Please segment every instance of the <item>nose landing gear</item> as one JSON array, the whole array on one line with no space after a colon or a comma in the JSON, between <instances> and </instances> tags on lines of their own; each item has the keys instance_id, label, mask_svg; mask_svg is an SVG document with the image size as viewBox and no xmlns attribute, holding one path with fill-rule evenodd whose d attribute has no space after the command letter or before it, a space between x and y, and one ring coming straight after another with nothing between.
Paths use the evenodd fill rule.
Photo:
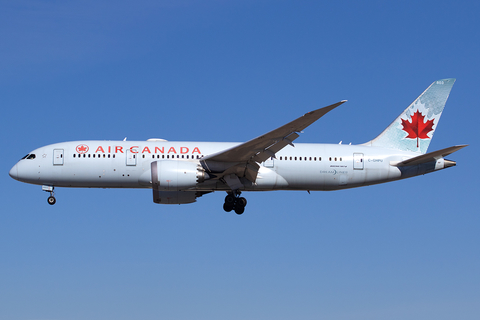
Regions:
<instances>
[{"instance_id":1,"label":"nose landing gear","mask_svg":"<svg viewBox=\"0 0 480 320\"><path fill-rule=\"evenodd\" d=\"M237 190L235 193L228 193L228 194L225 198L225 202L223 206L224 210L227 212L234 210L236 214L240 215L244 212L247 201L244 197L240 197L241 192Z\"/></svg>"},{"instance_id":2,"label":"nose landing gear","mask_svg":"<svg viewBox=\"0 0 480 320\"><path fill-rule=\"evenodd\" d=\"M54 196L54 186L42 186L42 190L48 192L50 192L50 196L47 199L48 204L53 205L56 203L56 198Z\"/></svg>"},{"instance_id":3,"label":"nose landing gear","mask_svg":"<svg viewBox=\"0 0 480 320\"><path fill-rule=\"evenodd\" d=\"M53 195L53 192L51 193L52 195L47 198L47 200L48 204L53 205L56 203L56 199Z\"/></svg>"}]
</instances>

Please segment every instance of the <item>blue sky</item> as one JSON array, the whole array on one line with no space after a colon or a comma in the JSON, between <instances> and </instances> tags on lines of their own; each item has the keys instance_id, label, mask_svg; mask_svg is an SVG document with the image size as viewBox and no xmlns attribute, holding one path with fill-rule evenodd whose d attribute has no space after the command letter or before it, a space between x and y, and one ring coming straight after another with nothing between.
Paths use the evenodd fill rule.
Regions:
<instances>
[{"instance_id":1,"label":"blue sky","mask_svg":"<svg viewBox=\"0 0 480 320\"><path fill-rule=\"evenodd\" d=\"M480 294L479 175L475 159L479 158L478 58L480 54L479 3L474 1L337 1L330 3L315 1L217 1L83 1L79 2L37 1L1 2L0 7L0 69L1 141L5 152L1 162L2 207L0 218L0 319L436 319L478 319ZM457 78L429 151L464 143L470 146L448 157L458 162L455 168L394 183L336 192L283 192L249 193L245 215L240 216L222 211L224 193L209 194L191 205L167 206L153 204L149 190L57 189L57 205L49 206L41 187L19 183L8 176L9 169L25 154L42 145L69 140L144 140L151 138L198 141L246 141L286 123L311 110L345 99L350 100L305 130L297 142L364 143L377 135L434 80L451 77Z\"/></svg>"}]
</instances>

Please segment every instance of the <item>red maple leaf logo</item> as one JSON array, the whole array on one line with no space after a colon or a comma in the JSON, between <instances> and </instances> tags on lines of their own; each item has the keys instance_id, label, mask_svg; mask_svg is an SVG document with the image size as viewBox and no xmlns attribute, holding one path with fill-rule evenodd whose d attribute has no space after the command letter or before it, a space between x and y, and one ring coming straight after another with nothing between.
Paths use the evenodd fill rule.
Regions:
<instances>
[{"instance_id":1,"label":"red maple leaf logo","mask_svg":"<svg viewBox=\"0 0 480 320\"><path fill-rule=\"evenodd\" d=\"M417 139L417 149L419 146L419 139L431 139L427 134L432 131L433 131L434 119L430 120L424 121L425 116L417 110L411 117L411 123L407 120L402 119L403 130L408 134L405 138Z\"/></svg>"},{"instance_id":2,"label":"red maple leaf logo","mask_svg":"<svg viewBox=\"0 0 480 320\"><path fill-rule=\"evenodd\" d=\"M86 145L83 144L79 145L76 147L77 152L83 154L81 153L86 153L89 149L90 148Z\"/></svg>"}]
</instances>

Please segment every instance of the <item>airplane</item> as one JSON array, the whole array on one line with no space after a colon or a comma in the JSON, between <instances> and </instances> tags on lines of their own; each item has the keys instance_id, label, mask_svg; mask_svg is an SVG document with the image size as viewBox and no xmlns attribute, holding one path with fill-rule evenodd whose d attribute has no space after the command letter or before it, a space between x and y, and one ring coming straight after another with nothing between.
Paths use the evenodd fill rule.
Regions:
<instances>
[{"instance_id":1,"label":"airplane","mask_svg":"<svg viewBox=\"0 0 480 320\"><path fill-rule=\"evenodd\" d=\"M346 100L310 112L276 129L244 143L216 142L174 142L161 139L150 139L143 141L77 141L52 144L33 150L12 167L9 174L14 180L42 186L42 190L50 193L47 202L51 205L56 203L54 187L103 188L143 188L152 189L154 202L160 204L184 204L196 202L197 198L215 191L227 191L223 207L226 212L244 213L247 200L240 193L252 191L294 190L315 191L338 190L378 184L417 176L455 166L456 162L444 158L468 145L458 145L426 153L455 80L451 78L435 81L386 128L382 133L372 140L360 145L293 143L307 127L335 108L343 104Z\"/></svg>"}]
</instances>

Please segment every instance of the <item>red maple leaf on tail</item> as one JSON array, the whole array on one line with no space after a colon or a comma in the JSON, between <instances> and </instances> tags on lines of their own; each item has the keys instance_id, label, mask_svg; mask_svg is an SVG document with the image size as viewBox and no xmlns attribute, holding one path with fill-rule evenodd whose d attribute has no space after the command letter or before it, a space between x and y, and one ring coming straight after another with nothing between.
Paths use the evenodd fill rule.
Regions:
<instances>
[{"instance_id":1,"label":"red maple leaf on tail","mask_svg":"<svg viewBox=\"0 0 480 320\"><path fill-rule=\"evenodd\" d=\"M419 146L419 139L431 139L427 134L433 130L434 120L428 120L424 123L424 116L417 110L411 117L411 123L407 120L402 119L403 130L408 133L407 138L413 139L417 138L417 149Z\"/></svg>"}]
</instances>

